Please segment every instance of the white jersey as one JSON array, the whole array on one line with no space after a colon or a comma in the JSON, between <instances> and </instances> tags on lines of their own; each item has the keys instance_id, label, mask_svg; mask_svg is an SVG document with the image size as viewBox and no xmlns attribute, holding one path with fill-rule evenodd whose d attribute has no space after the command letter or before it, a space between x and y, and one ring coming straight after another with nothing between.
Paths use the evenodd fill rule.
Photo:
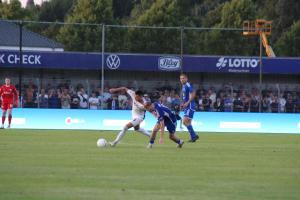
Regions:
<instances>
[{"instance_id":1,"label":"white jersey","mask_svg":"<svg viewBox=\"0 0 300 200\"><path fill-rule=\"evenodd\" d=\"M135 96L136 96L134 91L130 90L127 90L127 92L130 96L132 99L132 116L133 120L135 118L139 118L144 119L145 115L145 109L143 105L139 102L135 100Z\"/></svg>"}]
</instances>

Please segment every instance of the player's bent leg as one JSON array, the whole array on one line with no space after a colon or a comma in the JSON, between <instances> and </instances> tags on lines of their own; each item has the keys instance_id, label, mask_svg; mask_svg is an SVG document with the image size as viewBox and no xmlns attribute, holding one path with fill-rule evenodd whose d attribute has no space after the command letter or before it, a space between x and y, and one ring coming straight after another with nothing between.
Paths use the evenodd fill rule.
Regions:
<instances>
[{"instance_id":1,"label":"player's bent leg","mask_svg":"<svg viewBox=\"0 0 300 200\"><path fill-rule=\"evenodd\" d=\"M133 127L134 126L130 123L128 123L128 124L124 126L124 127L119 133L116 138L113 142L110 142L110 144L112 147L116 146L116 145L123 137L127 131L129 129Z\"/></svg>"},{"instance_id":2,"label":"player's bent leg","mask_svg":"<svg viewBox=\"0 0 300 200\"><path fill-rule=\"evenodd\" d=\"M150 137L150 133L146 130L140 127L140 123L144 120L142 119L138 119L140 120L136 120L131 122L134 126L134 130L148 137ZM137 122L138 124L137 125L133 124L133 122Z\"/></svg>"},{"instance_id":3,"label":"player's bent leg","mask_svg":"<svg viewBox=\"0 0 300 200\"><path fill-rule=\"evenodd\" d=\"M177 147L179 148L183 148L182 147L184 143L184 141L178 138L175 134L176 133L170 133L169 136L170 139L176 143L177 143Z\"/></svg>"}]
</instances>

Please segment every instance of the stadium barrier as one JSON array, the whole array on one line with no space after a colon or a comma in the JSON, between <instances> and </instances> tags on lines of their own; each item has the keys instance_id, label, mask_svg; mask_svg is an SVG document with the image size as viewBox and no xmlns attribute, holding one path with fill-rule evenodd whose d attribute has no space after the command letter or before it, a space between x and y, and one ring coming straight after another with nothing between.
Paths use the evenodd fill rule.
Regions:
<instances>
[{"instance_id":1,"label":"stadium barrier","mask_svg":"<svg viewBox=\"0 0 300 200\"><path fill-rule=\"evenodd\" d=\"M12 128L21 129L67 129L90 130L120 130L131 118L131 111L125 110L119 111L121 110L76 110L54 109L14 109L12 125ZM258 133L281 133L300 134L300 115L290 114L254 113L218 113L196 112L194 116L193 125L195 130L200 132L223 132ZM155 124L156 120L151 114L147 113L145 120L141 125L150 131ZM178 122L176 130L181 131ZM182 131L186 131L185 127Z\"/></svg>"}]
</instances>

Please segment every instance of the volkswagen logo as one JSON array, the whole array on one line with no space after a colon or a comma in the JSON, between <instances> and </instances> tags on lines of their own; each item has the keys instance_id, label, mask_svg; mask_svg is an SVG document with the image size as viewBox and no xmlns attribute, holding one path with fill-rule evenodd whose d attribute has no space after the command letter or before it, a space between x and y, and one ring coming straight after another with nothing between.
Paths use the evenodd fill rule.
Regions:
<instances>
[{"instance_id":1,"label":"volkswagen logo","mask_svg":"<svg viewBox=\"0 0 300 200\"><path fill-rule=\"evenodd\" d=\"M111 69L114 70L118 68L119 68L120 64L120 59L118 55L114 54L111 54L107 57L106 62L107 66Z\"/></svg>"}]
</instances>

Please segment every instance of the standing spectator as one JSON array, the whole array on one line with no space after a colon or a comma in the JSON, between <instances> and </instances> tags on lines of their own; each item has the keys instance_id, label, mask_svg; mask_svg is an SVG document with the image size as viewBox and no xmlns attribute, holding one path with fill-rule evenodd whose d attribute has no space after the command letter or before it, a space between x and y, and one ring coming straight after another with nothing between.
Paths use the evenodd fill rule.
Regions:
<instances>
[{"instance_id":1,"label":"standing spectator","mask_svg":"<svg viewBox=\"0 0 300 200\"><path fill-rule=\"evenodd\" d=\"M114 95L113 94L112 98L108 99L107 104L109 110L119 110L119 106L118 97Z\"/></svg>"},{"instance_id":2,"label":"standing spectator","mask_svg":"<svg viewBox=\"0 0 300 200\"><path fill-rule=\"evenodd\" d=\"M279 105L279 112L282 112L280 113L285 112L285 108L286 100L283 96L285 94L281 94L279 100L278 99Z\"/></svg>"},{"instance_id":3,"label":"standing spectator","mask_svg":"<svg viewBox=\"0 0 300 200\"><path fill-rule=\"evenodd\" d=\"M243 112L243 110L244 106L242 101L240 97L237 97L233 102L233 112Z\"/></svg>"},{"instance_id":4,"label":"standing spectator","mask_svg":"<svg viewBox=\"0 0 300 200\"><path fill-rule=\"evenodd\" d=\"M292 97L291 98L290 94L286 97L288 98L285 106L285 109L287 113L294 113L295 107Z\"/></svg>"},{"instance_id":5,"label":"standing spectator","mask_svg":"<svg viewBox=\"0 0 300 200\"><path fill-rule=\"evenodd\" d=\"M89 99L89 103L91 111L92 110L97 110L99 105L99 100L96 96L96 93L94 92L92 92L92 95Z\"/></svg>"},{"instance_id":6,"label":"standing spectator","mask_svg":"<svg viewBox=\"0 0 300 200\"><path fill-rule=\"evenodd\" d=\"M226 94L224 100L224 111L227 112L232 112L233 102L231 97L229 96L231 95Z\"/></svg>"},{"instance_id":7,"label":"standing spectator","mask_svg":"<svg viewBox=\"0 0 300 200\"><path fill-rule=\"evenodd\" d=\"M75 91L72 91L71 100L71 101L70 105L71 109L78 109L79 107L80 98L79 97Z\"/></svg>"},{"instance_id":8,"label":"standing spectator","mask_svg":"<svg viewBox=\"0 0 300 200\"><path fill-rule=\"evenodd\" d=\"M48 98L49 96L48 101L48 107L51 108L60 108L61 106L60 100L56 91L57 90L51 89L49 91Z\"/></svg>"},{"instance_id":9,"label":"standing spectator","mask_svg":"<svg viewBox=\"0 0 300 200\"><path fill-rule=\"evenodd\" d=\"M269 112L269 108L270 102L267 96L264 96L262 101L261 104L261 111L267 113L265 112Z\"/></svg>"},{"instance_id":10,"label":"standing spectator","mask_svg":"<svg viewBox=\"0 0 300 200\"><path fill-rule=\"evenodd\" d=\"M259 112L259 102L256 98L255 96L252 96L250 100L250 112Z\"/></svg>"},{"instance_id":11,"label":"standing spectator","mask_svg":"<svg viewBox=\"0 0 300 200\"><path fill-rule=\"evenodd\" d=\"M272 99L270 106L272 114L273 113L278 113L279 107L278 97L277 96L273 96Z\"/></svg>"},{"instance_id":12,"label":"standing spectator","mask_svg":"<svg viewBox=\"0 0 300 200\"><path fill-rule=\"evenodd\" d=\"M42 108L48 108L48 96L45 92L45 89L41 89L41 94L39 94L38 99L39 107Z\"/></svg>"},{"instance_id":13,"label":"standing spectator","mask_svg":"<svg viewBox=\"0 0 300 200\"><path fill-rule=\"evenodd\" d=\"M27 108L32 108L36 107L35 100L36 102L36 96L32 85L29 85L25 90L24 103L24 107Z\"/></svg>"},{"instance_id":14,"label":"standing spectator","mask_svg":"<svg viewBox=\"0 0 300 200\"><path fill-rule=\"evenodd\" d=\"M223 112L224 110L224 102L221 98L217 98L213 105L214 111L217 112Z\"/></svg>"},{"instance_id":15,"label":"standing spectator","mask_svg":"<svg viewBox=\"0 0 300 200\"><path fill-rule=\"evenodd\" d=\"M61 103L61 108L64 109L70 109L71 98L69 94L68 93L68 89L64 88L62 94L60 95Z\"/></svg>"},{"instance_id":16,"label":"standing spectator","mask_svg":"<svg viewBox=\"0 0 300 200\"><path fill-rule=\"evenodd\" d=\"M103 96L103 102L101 102L101 105L102 109L107 109L108 107L108 101L111 101L109 99L113 98L112 97L110 93L109 94L109 90L106 86L104 89Z\"/></svg>"},{"instance_id":17,"label":"standing spectator","mask_svg":"<svg viewBox=\"0 0 300 200\"><path fill-rule=\"evenodd\" d=\"M80 100L79 105L79 107L83 109L87 109L88 107L88 96L85 91L84 88L80 88L77 94Z\"/></svg>"},{"instance_id":18,"label":"standing spectator","mask_svg":"<svg viewBox=\"0 0 300 200\"><path fill-rule=\"evenodd\" d=\"M204 110L204 111L209 112L211 107L212 100L209 98L209 94L207 93L203 99L202 102Z\"/></svg>"},{"instance_id":19,"label":"standing spectator","mask_svg":"<svg viewBox=\"0 0 300 200\"><path fill-rule=\"evenodd\" d=\"M125 91L123 91L119 94L118 98L120 109L125 110L127 106L128 99L126 95L125 96Z\"/></svg>"}]
</instances>

